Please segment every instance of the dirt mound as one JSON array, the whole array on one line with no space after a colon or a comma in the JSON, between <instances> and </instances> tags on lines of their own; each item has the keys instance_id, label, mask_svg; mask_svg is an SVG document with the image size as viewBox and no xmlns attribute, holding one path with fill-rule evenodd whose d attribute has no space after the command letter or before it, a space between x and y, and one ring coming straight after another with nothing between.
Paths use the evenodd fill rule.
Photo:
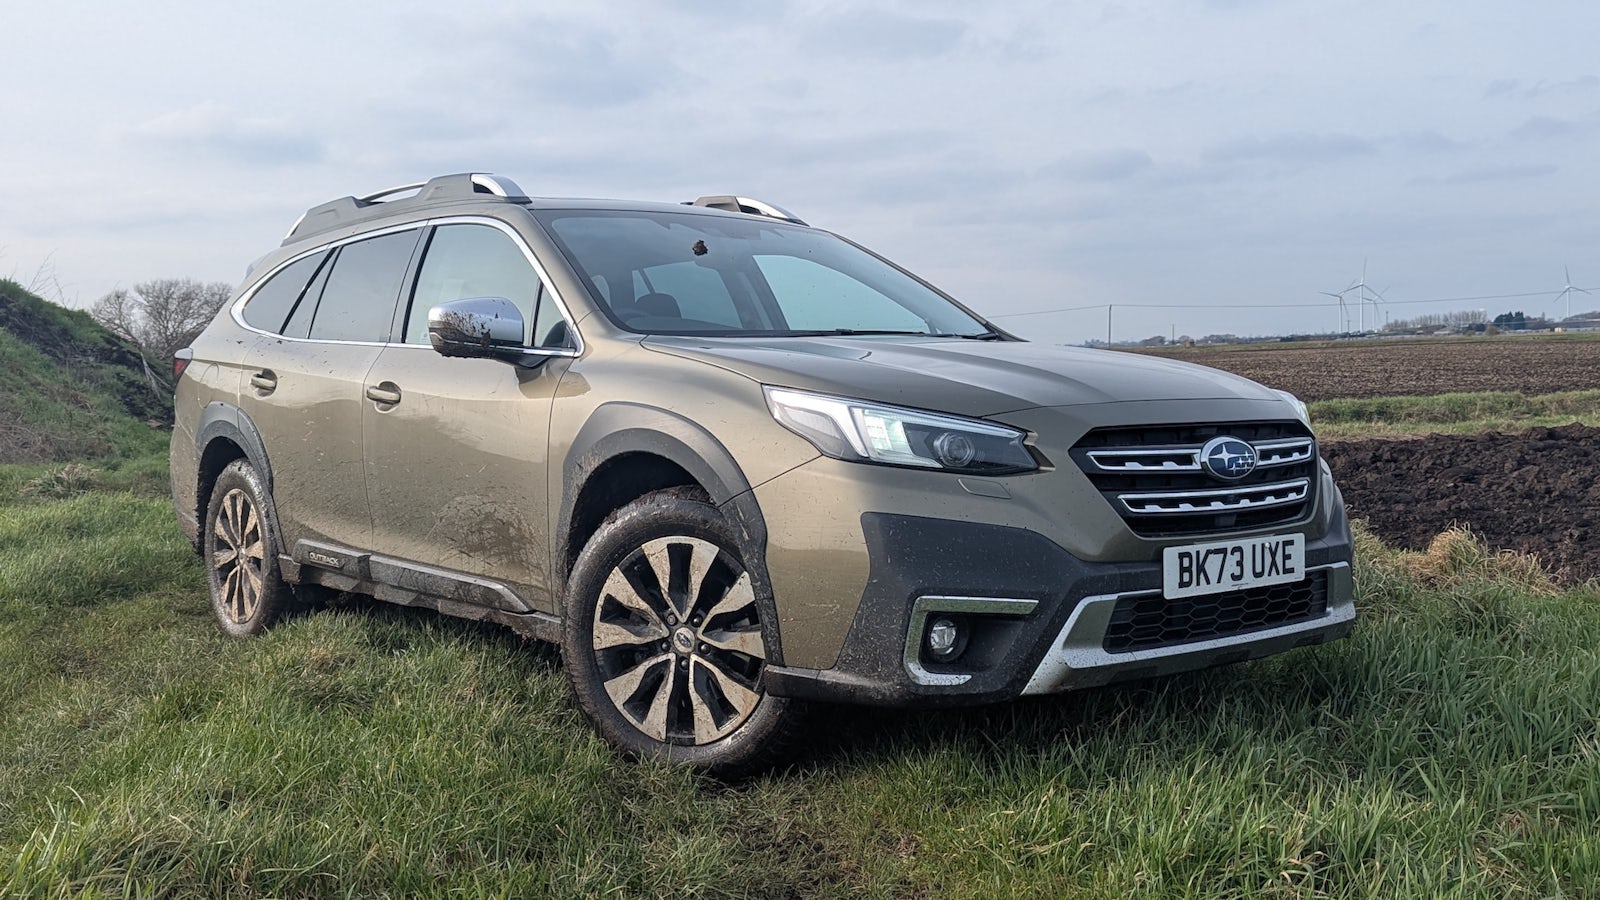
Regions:
<instances>
[{"instance_id":1,"label":"dirt mound","mask_svg":"<svg viewBox=\"0 0 1600 900\"><path fill-rule=\"evenodd\" d=\"M1495 433L1460 436L1436 435L1410 440L1346 441L1322 445L1322 452L1331 467L1353 517L1364 519L1387 544L1411 550L1424 550L1432 538L1454 523L1467 526L1493 548L1517 550L1535 555L1566 584L1600 577L1600 484L1595 472L1600 460L1600 429L1575 424L1558 428L1540 428L1512 434Z\"/></svg>"}]
</instances>

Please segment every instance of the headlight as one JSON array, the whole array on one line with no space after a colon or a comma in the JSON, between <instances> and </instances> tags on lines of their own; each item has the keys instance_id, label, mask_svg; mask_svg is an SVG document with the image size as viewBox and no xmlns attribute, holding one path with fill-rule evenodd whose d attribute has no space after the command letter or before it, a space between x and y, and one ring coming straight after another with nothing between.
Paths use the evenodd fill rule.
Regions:
<instances>
[{"instance_id":1,"label":"headlight","mask_svg":"<svg viewBox=\"0 0 1600 900\"><path fill-rule=\"evenodd\" d=\"M1302 423L1306 425L1309 429L1311 425L1308 408L1304 402L1291 393L1286 391L1274 389L1277 394L1294 408L1296 415Z\"/></svg>"},{"instance_id":2,"label":"headlight","mask_svg":"<svg viewBox=\"0 0 1600 900\"><path fill-rule=\"evenodd\" d=\"M1038 465L1024 445L1025 432L993 423L768 386L764 389L771 414L779 423L808 440L823 454L844 460L936 469L964 474L1004 475L1036 470Z\"/></svg>"}]
</instances>

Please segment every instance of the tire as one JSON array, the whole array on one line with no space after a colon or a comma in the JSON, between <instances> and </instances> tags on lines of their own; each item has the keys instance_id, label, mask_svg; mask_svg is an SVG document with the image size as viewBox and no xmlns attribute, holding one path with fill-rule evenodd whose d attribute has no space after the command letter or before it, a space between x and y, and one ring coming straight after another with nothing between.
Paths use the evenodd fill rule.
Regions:
<instances>
[{"instance_id":1,"label":"tire","mask_svg":"<svg viewBox=\"0 0 1600 900\"><path fill-rule=\"evenodd\" d=\"M800 702L765 694L761 676L770 651L762 630L771 605L759 602L729 525L712 505L682 490L649 494L609 515L582 550L569 579L563 621L563 659L576 702L603 738L630 758L666 758L720 778L735 778L766 768L785 757L797 738L802 711Z\"/></svg>"},{"instance_id":2,"label":"tire","mask_svg":"<svg viewBox=\"0 0 1600 900\"><path fill-rule=\"evenodd\" d=\"M242 638L260 635L297 608L296 596L281 577L278 556L281 544L268 494L256 470L242 458L225 467L214 482L206 514L203 538L203 551L213 609L220 629L229 636Z\"/></svg>"}]
</instances>

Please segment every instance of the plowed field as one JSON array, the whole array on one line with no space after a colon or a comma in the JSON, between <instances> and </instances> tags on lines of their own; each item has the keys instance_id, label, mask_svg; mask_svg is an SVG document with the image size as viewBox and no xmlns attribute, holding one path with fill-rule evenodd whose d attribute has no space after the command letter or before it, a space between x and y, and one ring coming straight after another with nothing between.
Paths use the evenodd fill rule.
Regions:
<instances>
[{"instance_id":1,"label":"plowed field","mask_svg":"<svg viewBox=\"0 0 1600 900\"><path fill-rule=\"evenodd\" d=\"M1259 346L1162 350L1161 355L1235 372L1272 387L1290 391L1306 401L1384 396L1421 396L1452 392L1508 391L1531 395L1600 388L1600 340L1571 336L1505 337L1465 340L1356 340L1263 349Z\"/></svg>"},{"instance_id":2,"label":"plowed field","mask_svg":"<svg viewBox=\"0 0 1600 900\"><path fill-rule=\"evenodd\" d=\"M1491 547L1518 550L1538 556L1546 569L1568 585L1600 576L1600 443L1600 429L1573 425L1559 428L1533 429L1514 434L1438 435L1409 440L1344 441L1323 445L1322 452L1334 473L1352 517L1366 519L1372 530L1391 546L1422 551L1436 534L1453 525L1467 525Z\"/></svg>"},{"instance_id":3,"label":"plowed field","mask_svg":"<svg viewBox=\"0 0 1600 900\"><path fill-rule=\"evenodd\" d=\"M1323 452L1335 474L1352 517L1362 519L1390 546L1423 551L1434 536L1454 525L1466 525L1492 547L1533 553L1556 578L1571 585L1600 575L1600 429L1575 426L1461 436L1437 435L1405 440L1347 440L1323 443ZM1162 351L1163 355L1224 369L1297 394L1306 401L1385 396L1423 396L1454 392L1510 391L1530 395L1600 388L1600 340L1574 335L1450 340L1367 340L1280 347L1214 348Z\"/></svg>"}]
</instances>

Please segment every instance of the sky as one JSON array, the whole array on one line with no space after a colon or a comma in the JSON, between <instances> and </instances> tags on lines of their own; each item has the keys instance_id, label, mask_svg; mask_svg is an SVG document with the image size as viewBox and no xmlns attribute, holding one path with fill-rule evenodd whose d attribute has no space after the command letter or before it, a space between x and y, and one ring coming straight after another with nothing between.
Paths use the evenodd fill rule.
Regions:
<instances>
[{"instance_id":1,"label":"sky","mask_svg":"<svg viewBox=\"0 0 1600 900\"><path fill-rule=\"evenodd\" d=\"M1215 334L1264 335L1342 330L1346 320L1331 297L1362 277L1389 302L1362 306L1348 293L1348 327L1460 310L1561 314L1566 284L1596 292L1572 295L1574 312L1600 307L1600 51L1600 5L1589 0L1507 3L1484 0L1167 0L1163 2L718 2L301 2L246 4L160 0L139 4L0 1L6 44L0 76L0 273L74 307L155 277L239 282L249 261L272 249L303 210L327 200L465 170L509 175L531 194L677 201L730 192L766 200L875 249L1026 338L1067 343Z\"/></svg>"}]
</instances>

